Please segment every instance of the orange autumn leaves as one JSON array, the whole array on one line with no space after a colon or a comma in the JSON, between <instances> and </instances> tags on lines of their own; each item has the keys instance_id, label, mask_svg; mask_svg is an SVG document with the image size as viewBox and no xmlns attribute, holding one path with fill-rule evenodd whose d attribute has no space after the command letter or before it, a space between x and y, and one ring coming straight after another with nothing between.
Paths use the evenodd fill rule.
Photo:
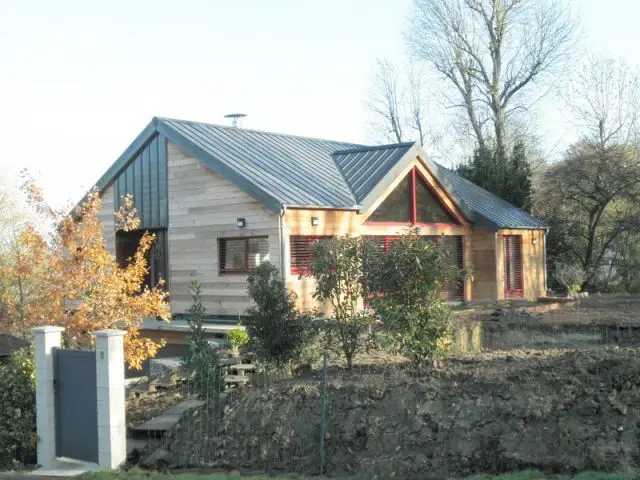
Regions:
<instances>
[{"instance_id":1,"label":"orange autumn leaves","mask_svg":"<svg viewBox=\"0 0 640 480\"><path fill-rule=\"evenodd\" d=\"M132 368L141 368L143 361L154 356L161 344L139 336L144 317L157 317L168 321L170 312L162 282L150 288L144 284L148 266L147 255L155 239L155 235L144 233L137 251L124 268L119 266L114 255L106 247L105 234L115 236L114 232L104 232L98 215L101 203L98 191L92 190L82 204L74 210L73 215L62 215L46 206L39 191L32 183L24 187L27 198L38 214L56 225L51 234L43 234L32 224L20 231L9 257L0 263L0 277L11 286L4 316L11 332L24 332L37 325L57 325L65 327L65 340L68 347L87 346L93 342L92 332L101 329L115 328L127 330L125 341L125 358ZM117 228L125 231L136 229L139 225L131 197L126 197L122 208L115 215Z\"/></svg>"}]
</instances>

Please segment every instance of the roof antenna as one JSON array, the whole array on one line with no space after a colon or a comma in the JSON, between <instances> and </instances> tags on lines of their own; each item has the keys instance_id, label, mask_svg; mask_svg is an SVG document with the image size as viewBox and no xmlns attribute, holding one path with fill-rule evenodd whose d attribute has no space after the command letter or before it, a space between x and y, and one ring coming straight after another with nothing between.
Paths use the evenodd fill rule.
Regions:
<instances>
[{"instance_id":1,"label":"roof antenna","mask_svg":"<svg viewBox=\"0 0 640 480\"><path fill-rule=\"evenodd\" d=\"M231 120L231 126L236 129L239 125L239 119L243 118L247 116L246 114L238 113L233 113L225 115L225 118L230 118Z\"/></svg>"}]
</instances>

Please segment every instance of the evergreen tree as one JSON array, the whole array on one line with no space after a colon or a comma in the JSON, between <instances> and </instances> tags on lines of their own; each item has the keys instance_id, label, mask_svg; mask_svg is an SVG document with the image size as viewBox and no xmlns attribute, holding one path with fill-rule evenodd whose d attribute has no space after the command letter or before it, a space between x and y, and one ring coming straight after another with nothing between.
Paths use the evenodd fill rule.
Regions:
<instances>
[{"instance_id":1,"label":"evergreen tree","mask_svg":"<svg viewBox=\"0 0 640 480\"><path fill-rule=\"evenodd\" d=\"M200 399L209 402L216 402L219 394L223 387L217 352L207 339L204 328L204 316L206 310L201 301L201 285L195 280L190 286L190 293L192 297L192 304L187 311L187 322L190 328L189 347L184 359L184 363L189 376L192 380L193 389Z\"/></svg>"},{"instance_id":2,"label":"evergreen tree","mask_svg":"<svg viewBox=\"0 0 640 480\"><path fill-rule=\"evenodd\" d=\"M457 170L460 175L514 205L528 212L530 211L532 202L532 183L531 179L532 173L527 157L526 147L523 142L517 142L509 155L502 150L486 147L480 147L476 149L473 156L468 163L460 165Z\"/></svg>"}]
</instances>

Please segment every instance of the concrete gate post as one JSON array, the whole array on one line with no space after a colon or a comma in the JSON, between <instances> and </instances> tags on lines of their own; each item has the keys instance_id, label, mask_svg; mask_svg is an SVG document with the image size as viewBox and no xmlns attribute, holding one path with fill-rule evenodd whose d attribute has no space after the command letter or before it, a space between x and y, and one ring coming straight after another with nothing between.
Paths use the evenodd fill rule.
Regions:
<instances>
[{"instance_id":1,"label":"concrete gate post","mask_svg":"<svg viewBox=\"0 0 640 480\"><path fill-rule=\"evenodd\" d=\"M117 330L101 330L95 332L96 338L96 362L98 433L98 446L99 464L100 468L113 469L120 467L126 460L126 437L124 363L124 341L125 331Z\"/></svg>"},{"instance_id":2,"label":"concrete gate post","mask_svg":"<svg viewBox=\"0 0 640 480\"><path fill-rule=\"evenodd\" d=\"M36 400L36 420L38 441L37 446L37 462L43 468L54 468L56 461L56 415L54 381L54 349L61 347L61 334L65 328L50 326L44 326L32 329L35 339Z\"/></svg>"}]
</instances>

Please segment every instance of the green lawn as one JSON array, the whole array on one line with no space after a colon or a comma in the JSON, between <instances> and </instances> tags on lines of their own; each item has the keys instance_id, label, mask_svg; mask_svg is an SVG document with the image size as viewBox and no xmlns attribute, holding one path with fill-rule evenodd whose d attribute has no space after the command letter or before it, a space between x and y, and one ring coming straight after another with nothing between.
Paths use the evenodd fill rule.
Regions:
<instances>
[{"instance_id":1,"label":"green lawn","mask_svg":"<svg viewBox=\"0 0 640 480\"><path fill-rule=\"evenodd\" d=\"M259 480L293 480L299 478L294 476L281 476L273 477L265 475L249 476L243 476L224 474L201 474L195 473L173 474L166 474L135 469L127 471L105 471L85 474L80 477L81 480L240 480L244 479Z\"/></svg>"},{"instance_id":2,"label":"green lawn","mask_svg":"<svg viewBox=\"0 0 640 480\"><path fill-rule=\"evenodd\" d=\"M558 478L559 479L584 480L636 480L640 479L639 474L616 474L592 472L585 472L572 477L547 475L533 470L520 471L522 472L505 474L497 476L487 475L478 475L466 478L466 480L541 480Z\"/></svg>"},{"instance_id":3,"label":"green lawn","mask_svg":"<svg viewBox=\"0 0 640 480\"><path fill-rule=\"evenodd\" d=\"M316 480L320 480L320 477L278 476L259 475L255 476L242 476L226 474L201 474L195 473L173 474L166 474L135 469L124 472L105 471L85 474L80 477L81 480L240 480L244 479L257 480L292 480L304 478L312 478ZM546 475L532 470L495 476L487 475L479 475L468 477L464 480L537 480L556 479L569 480L567 476ZM640 474L614 474L591 472L575 475L571 480L640 480ZM351 477L355 480L359 477Z\"/></svg>"}]
</instances>

